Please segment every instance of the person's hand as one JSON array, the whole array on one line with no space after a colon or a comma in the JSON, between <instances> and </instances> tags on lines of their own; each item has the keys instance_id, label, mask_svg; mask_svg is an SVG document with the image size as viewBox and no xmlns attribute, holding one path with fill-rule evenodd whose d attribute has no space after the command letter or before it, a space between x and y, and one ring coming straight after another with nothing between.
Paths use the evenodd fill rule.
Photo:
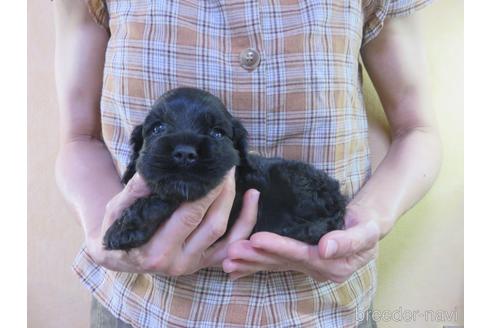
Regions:
<instances>
[{"instance_id":1,"label":"person's hand","mask_svg":"<svg viewBox=\"0 0 492 328\"><path fill-rule=\"evenodd\" d=\"M259 192L255 190L249 190L245 193L243 208L237 221L228 234L220 241L215 243L225 233L230 212L235 196L235 186L234 169L232 169L221 184L200 200L182 204L173 214L159 229L147 244L129 251L108 251L103 248L102 239L108 227L121 215L122 211L138 199L149 195L150 191L142 177L137 174L131 179L122 192L115 196L108 204L100 233L95 236L91 236L87 241L87 247L89 254L98 264L115 271L134 272L148 272L171 276L190 274L204 267L220 266L227 253L227 248L230 243L247 238L250 234L256 222Z\"/></svg>"},{"instance_id":2,"label":"person's hand","mask_svg":"<svg viewBox=\"0 0 492 328\"><path fill-rule=\"evenodd\" d=\"M230 274L231 279L237 279L261 271L285 271L290 270L304 273L319 281L331 281L340 283L348 279L353 273L376 257L380 230L376 220L370 211L349 206L345 218L346 230L339 230L330 232L323 236L318 245L311 245L289 238L268 232L258 232L251 236L249 240L239 240L230 245L228 251L228 256L223 263L223 270Z\"/></svg>"}]
</instances>

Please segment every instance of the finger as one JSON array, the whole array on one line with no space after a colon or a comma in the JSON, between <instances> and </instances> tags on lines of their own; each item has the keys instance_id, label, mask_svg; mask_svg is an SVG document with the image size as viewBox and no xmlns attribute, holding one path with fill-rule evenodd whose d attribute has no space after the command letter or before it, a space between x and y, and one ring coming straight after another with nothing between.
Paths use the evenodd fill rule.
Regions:
<instances>
[{"instance_id":1,"label":"finger","mask_svg":"<svg viewBox=\"0 0 492 328\"><path fill-rule=\"evenodd\" d=\"M220 264L227 255L228 245L235 241L248 238L253 230L256 223L259 197L260 195L258 191L254 189L249 189L244 195L243 202L243 206L237 220L234 224L226 239L219 242L213 245L205 252L204 261L208 266L214 266Z\"/></svg>"},{"instance_id":2,"label":"finger","mask_svg":"<svg viewBox=\"0 0 492 328\"><path fill-rule=\"evenodd\" d=\"M244 195L242 208L236 222L234 224L228 234L227 239L229 242L233 242L237 240L244 239L248 238L253 230L257 220L258 207L258 203L260 195L260 191L253 189L249 189Z\"/></svg>"},{"instance_id":3,"label":"finger","mask_svg":"<svg viewBox=\"0 0 492 328\"><path fill-rule=\"evenodd\" d=\"M147 196L151 194L151 191L147 184L143 178L139 173L136 173L128 182L123 189L123 190L110 200L106 206L107 218L106 216L105 221L103 224L103 232L115 221L120 217L123 210L129 207L139 199Z\"/></svg>"},{"instance_id":4,"label":"finger","mask_svg":"<svg viewBox=\"0 0 492 328\"><path fill-rule=\"evenodd\" d=\"M233 281L234 281L239 279L253 274L257 272L255 271L253 272L247 272L241 273L237 272L233 272L229 274L229 278Z\"/></svg>"},{"instance_id":5,"label":"finger","mask_svg":"<svg viewBox=\"0 0 492 328\"><path fill-rule=\"evenodd\" d=\"M211 191L204 197L196 201L182 204L171 216L161 228L156 232L154 240L164 240L170 245L181 248L187 238L198 226L201 222L207 210L215 199L219 196L228 180L234 179L234 168L229 171L222 183Z\"/></svg>"},{"instance_id":6,"label":"finger","mask_svg":"<svg viewBox=\"0 0 492 328\"><path fill-rule=\"evenodd\" d=\"M252 273L260 271L274 270L278 267L274 265L266 265L262 263L254 262L250 262L241 260L237 260L225 259L222 266L224 272L229 273L235 272L242 273Z\"/></svg>"},{"instance_id":7,"label":"finger","mask_svg":"<svg viewBox=\"0 0 492 328\"><path fill-rule=\"evenodd\" d=\"M258 232L251 236L250 238L253 247L261 249L269 253L286 258L292 261L303 262L308 261L314 257L317 257L317 247L309 245L300 241L278 235L274 233L266 232Z\"/></svg>"},{"instance_id":8,"label":"finger","mask_svg":"<svg viewBox=\"0 0 492 328\"><path fill-rule=\"evenodd\" d=\"M347 263L350 267L355 268L354 272L355 271L357 270L368 263L368 262L376 257L378 250L377 244L376 247L363 251L353 255L347 258Z\"/></svg>"},{"instance_id":9,"label":"finger","mask_svg":"<svg viewBox=\"0 0 492 328\"><path fill-rule=\"evenodd\" d=\"M251 241L247 240L239 240L230 245L229 246L227 252L227 259L232 260L239 260L251 262L255 262L260 264L269 265L276 265L285 262L285 260L275 255L266 252L252 246Z\"/></svg>"},{"instance_id":10,"label":"finger","mask_svg":"<svg viewBox=\"0 0 492 328\"><path fill-rule=\"evenodd\" d=\"M227 179L227 182L224 186L220 194L213 202L206 213L203 220L195 231L193 231L186 241L184 248L184 252L191 254L200 253L204 251L221 237L226 231L229 217L235 196L235 184L233 179Z\"/></svg>"},{"instance_id":11,"label":"finger","mask_svg":"<svg viewBox=\"0 0 492 328\"><path fill-rule=\"evenodd\" d=\"M128 207L132 204L138 199L150 195L151 191L149 187L143 178L139 173L136 173L128 182L125 186L122 192L117 195L118 200L120 201L120 205L124 208Z\"/></svg>"},{"instance_id":12,"label":"finger","mask_svg":"<svg viewBox=\"0 0 492 328\"><path fill-rule=\"evenodd\" d=\"M333 260L324 260L324 262L332 262L329 268L324 267L318 268L317 272L320 273L321 281L328 279L329 280L339 283L343 282L350 278L353 274L355 272L361 268L375 258L377 253L377 247L358 253L346 258L341 258Z\"/></svg>"},{"instance_id":13,"label":"finger","mask_svg":"<svg viewBox=\"0 0 492 328\"><path fill-rule=\"evenodd\" d=\"M340 231L339 230L330 232L322 237L319 243L319 248L320 256L325 259L334 258L348 257L357 253L374 247L377 243L379 238L380 232L378 225L373 220L366 223L356 225L346 230Z\"/></svg>"}]
</instances>

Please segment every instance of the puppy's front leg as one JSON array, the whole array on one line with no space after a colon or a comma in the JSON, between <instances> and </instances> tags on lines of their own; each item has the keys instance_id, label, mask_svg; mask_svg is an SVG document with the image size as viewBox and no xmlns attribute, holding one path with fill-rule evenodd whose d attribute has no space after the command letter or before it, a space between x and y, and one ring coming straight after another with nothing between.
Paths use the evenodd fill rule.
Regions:
<instances>
[{"instance_id":1,"label":"puppy's front leg","mask_svg":"<svg viewBox=\"0 0 492 328\"><path fill-rule=\"evenodd\" d=\"M106 249L111 250L127 250L138 247L146 243L152 237L159 227L162 222L169 218L179 205L161 199L156 196L150 196L150 197L138 199L133 205L123 211L121 217L114 222L109 228L106 233L103 241Z\"/></svg>"}]
</instances>

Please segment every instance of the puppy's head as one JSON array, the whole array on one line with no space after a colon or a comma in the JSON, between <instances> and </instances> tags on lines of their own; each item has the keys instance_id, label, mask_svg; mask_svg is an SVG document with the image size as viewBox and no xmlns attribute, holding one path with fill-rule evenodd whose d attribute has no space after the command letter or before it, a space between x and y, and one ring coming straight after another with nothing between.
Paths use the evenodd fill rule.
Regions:
<instances>
[{"instance_id":1,"label":"puppy's head","mask_svg":"<svg viewBox=\"0 0 492 328\"><path fill-rule=\"evenodd\" d=\"M220 183L225 174L234 166L247 160L247 133L243 126L228 113L224 105L218 98L203 90L192 88L179 88L167 92L157 100L142 125L136 127L132 133L131 142L133 146L131 161L123 178L125 184L137 170L149 184L154 192L164 197L172 197L178 200L193 200L201 197Z\"/></svg>"}]
</instances>

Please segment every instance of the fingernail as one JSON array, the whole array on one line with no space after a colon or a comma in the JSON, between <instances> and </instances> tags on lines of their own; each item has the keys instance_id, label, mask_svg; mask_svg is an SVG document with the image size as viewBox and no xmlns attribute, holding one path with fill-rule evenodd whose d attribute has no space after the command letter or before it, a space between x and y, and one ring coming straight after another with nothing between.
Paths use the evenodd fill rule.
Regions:
<instances>
[{"instance_id":1,"label":"fingernail","mask_svg":"<svg viewBox=\"0 0 492 328\"><path fill-rule=\"evenodd\" d=\"M223 266L223 270L225 273L229 273L233 271L233 267L231 262L227 260L225 262L224 260Z\"/></svg>"},{"instance_id":2,"label":"fingernail","mask_svg":"<svg viewBox=\"0 0 492 328\"><path fill-rule=\"evenodd\" d=\"M335 254L338 248L337 242L333 240L328 240L326 244L325 254L325 258L329 258L331 256Z\"/></svg>"},{"instance_id":3,"label":"fingernail","mask_svg":"<svg viewBox=\"0 0 492 328\"><path fill-rule=\"evenodd\" d=\"M369 221L365 226L369 233L370 232L375 234L379 234L379 226L373 221Z\"/></svg>"},{"instance_id":4,"label":"fingernail","mask_svg":"<svg viewBox=\"0 0 492 328\"><path fill-rule=\"evenodd\" d=\"M256 248L261 248L261 243L258 241L256 233L252 235L251 235L249 239L250 241L251 247Z\"/></svg>"},{"instance_id":5,"label":"fingernail","mask_svg":"<svg viewBox=\"0 0 492 328\"><path fill-rule=\"evenodd\" d=\"M251 192L252 194L251 196L253 201L255 201L255 202L259 200L260 192L258 190L254 189L253 188L253 192Z\"/></svg>"}]
</instances>

